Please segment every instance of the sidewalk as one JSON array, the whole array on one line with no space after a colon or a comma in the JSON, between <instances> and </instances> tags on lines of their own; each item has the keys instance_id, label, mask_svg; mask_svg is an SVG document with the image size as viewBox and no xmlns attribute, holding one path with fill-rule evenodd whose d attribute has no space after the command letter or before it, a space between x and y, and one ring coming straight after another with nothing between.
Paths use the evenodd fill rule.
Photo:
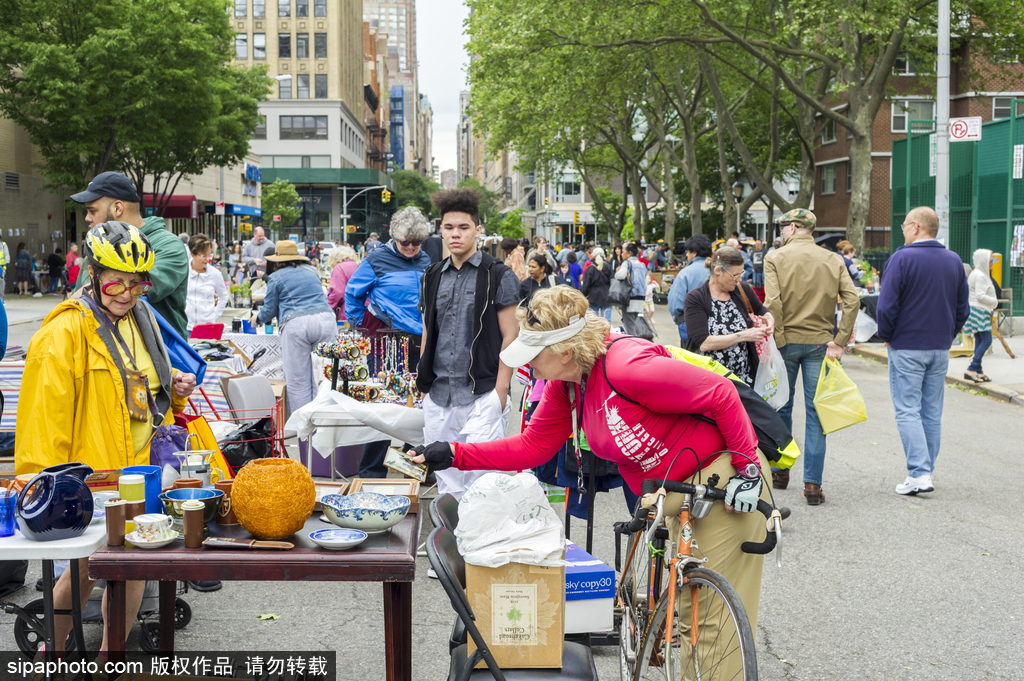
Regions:
<instances>
[{"instance_id":1,"label":"sidewalk","mask_svg":"<svg viewBox=\"0 0 1024 681\"><path fill-rule=\"evenodd\" d=\"M984 395L1024 407L1024 324L1015 324L1015 334L1012 338L1004 334L1004 339L1016 358L1011 360L999 339L994 337L992 348L983 359L983 372L993 380L989 383L978 384L964 378L964 374L971 361L971 356L951 357L946 382L959 385L980 392ZM887 364L886 346L882 343L854 344L852 353L876 360Z\"/></svg>"},{"instance_id":2,"label":"sidewalk","mask_svg":"<svg viewBox=\"0 0 1024 681\"><path fill-rule=\"evenodd\" d=\"M8 326L37 322L41 322L52 309L63 300L63 296L44 295L39 298L35 298L31 295L25 296L7 292L3 301L8 319Z\"/></svg>"}]
</instances>

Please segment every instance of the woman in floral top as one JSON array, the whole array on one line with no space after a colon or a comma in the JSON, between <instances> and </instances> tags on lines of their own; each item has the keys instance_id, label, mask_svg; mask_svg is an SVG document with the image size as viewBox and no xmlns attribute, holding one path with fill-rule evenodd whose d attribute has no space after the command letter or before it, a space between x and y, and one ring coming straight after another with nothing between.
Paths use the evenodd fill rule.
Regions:
<instances>
[{"instance_id":1,"label":"woman in floral top","mask_svg":"<svg viewBox=\"0 0 1024 681\"><path fill-rule=\"evenodd\" d=\"M743 256L734 248L723 245L708 259L707 266L711 271L708 281L687 295L684 306L684 315L688 335L687 348L710 356L728 368L747 383L752 384L758 365L756 345L774 332L774 319L749 286L741 282L744 270Z\"/></svg>"}]
</instances>

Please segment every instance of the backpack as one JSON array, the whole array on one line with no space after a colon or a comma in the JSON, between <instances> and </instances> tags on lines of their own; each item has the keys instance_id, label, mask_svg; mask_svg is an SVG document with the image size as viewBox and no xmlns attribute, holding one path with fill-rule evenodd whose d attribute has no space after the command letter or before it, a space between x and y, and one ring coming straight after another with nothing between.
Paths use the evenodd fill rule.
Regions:
<instances>
[{"instance_id":1,"label":"backpack","mask_svg":"<svg viewBox=\"0 0 1024 681\"><path fill-rule=\"evenodd\" d=\"M726 367L711 358L673 346L664 346L675 358L728 378L733 382L746 412L754 428L758 443L758 447L775 468L790 469L800 454L799 448L779 414L759 395L739 377ZM606 363L601 363L605 381L613 391L623 399L638 406L642 406L614 388L607 375ZM714 420L701 414L691 415L708 423L714 423ZM621 340L636 337L626 336L615 339L609 344L607 349Z\"/></svg>"}]
</instances>

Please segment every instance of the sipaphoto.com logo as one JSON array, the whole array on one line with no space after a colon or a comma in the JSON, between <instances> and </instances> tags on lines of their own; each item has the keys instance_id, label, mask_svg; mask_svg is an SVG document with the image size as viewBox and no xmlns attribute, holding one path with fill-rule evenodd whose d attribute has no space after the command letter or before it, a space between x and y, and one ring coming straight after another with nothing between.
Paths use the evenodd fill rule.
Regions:
<instances>
[{"instance_id":1,"label":"sipaphoto.com logo","mask_svg":"<svg viewBox=\"0 0 1024 681\"><path fill-rule=\"evenodd\" d=\"M120 674L144 674L144 666L142 662L134 661L127 661L121 662L107 661L102 666L94 661L69 660L61 659L52 662L44 661L28 661L22 660L8 661L7 668L11 678L28 678L32 676L45 675L47 679L59 674L67 678L80 675L89 674L95 675L101 672L109 676Z\"/></svg>"}]
</instances>

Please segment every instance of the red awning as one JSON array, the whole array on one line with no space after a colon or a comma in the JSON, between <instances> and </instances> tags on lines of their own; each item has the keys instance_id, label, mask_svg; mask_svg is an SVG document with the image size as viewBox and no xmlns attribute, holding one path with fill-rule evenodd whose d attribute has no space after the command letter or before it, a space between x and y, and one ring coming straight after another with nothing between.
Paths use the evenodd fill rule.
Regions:
<instances>
[{"instance_id":1,"label":"red awning","mask_svg":"<svg viewBox=\"0 0 1024 681\"><path fill-rule=\"evenodd\" d=\"M180 218L193 219L197 217L198 213L198 204L195 195L172 195L167 202L163 217L168 218ZM144 194L144 208L149 209L153 207L154 203L152 194ZM158 197L158 202L162 197Z\"/></svg>"}]
</instances>

